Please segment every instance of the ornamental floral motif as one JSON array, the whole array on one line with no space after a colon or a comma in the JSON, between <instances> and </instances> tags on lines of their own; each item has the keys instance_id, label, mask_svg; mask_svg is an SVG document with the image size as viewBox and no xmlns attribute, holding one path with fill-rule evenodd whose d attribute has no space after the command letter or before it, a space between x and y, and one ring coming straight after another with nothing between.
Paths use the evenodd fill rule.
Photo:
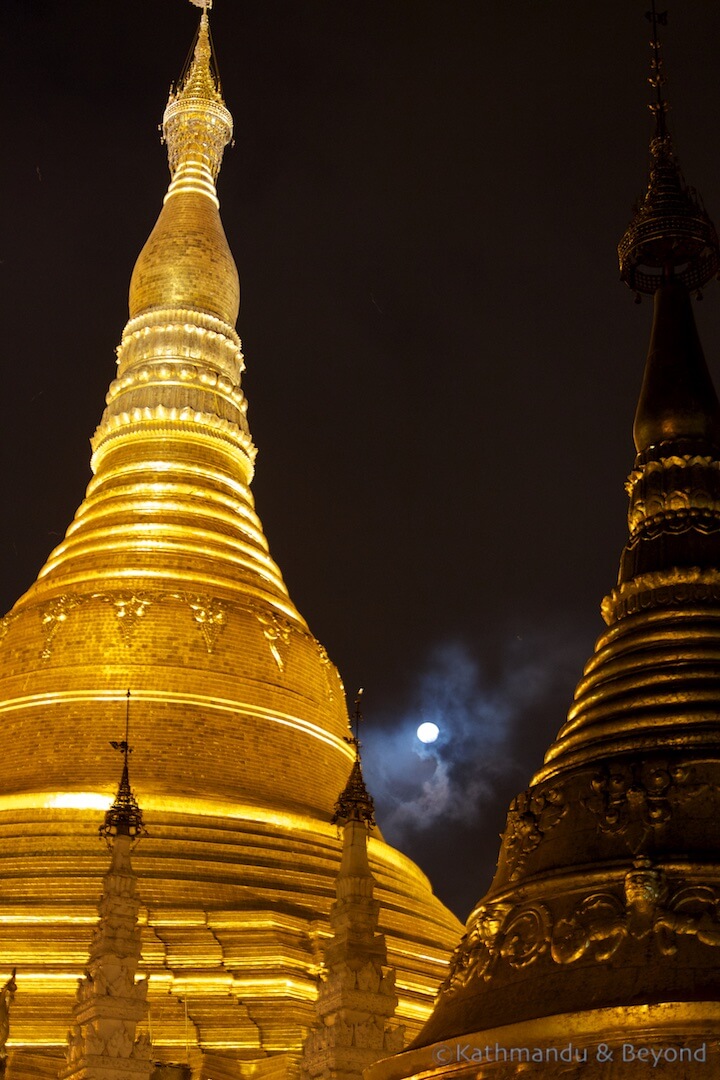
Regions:
<instances>
[{"instance_id":1,"label":"ornamental floral motif","mask_svg":"<svg viewBox=\"0 0 720 1080\"><path fill-rule=\"evenodd\" d=\"M510 805L504 839L504 850L511 881L520 876L529 857L541 842L545 834L555 827L567 811L563 791L551 787L542 791L531 788L519 794Z\"/></svg>"},{"instance_id":2,"label":"ornamental floral motif","mask_svg":"<svg viewBox=\"0 0 720 1080\"><path fill-rule=\"evenodd\" d=\"M203 635L208 654L213 652L218 637L226 621L226 611L225 606L221 601L206 595L187 596L186 600L190 607L195 622L199 627Z\"/></svg>"},{"instance_id":3,"label":"ornamental floral motif","mask_svg":"<svg viewBox=\"0 0 720 1080\"><path fill-rule=\"evenodd\" d=\"M118 629L124 644L129 645L135 629L151 604L154 598L144 594L136 594L132 593L120 594L98 594L94 597L112 605L116 616Z\"/></svg>"},{"instance_id":4,"label":"ornamental floral motif","mask_svg":"<svg viewBox=\"0 0 720 1080\"><path fill-rule=\"evenodd\" d=\"M522 969L533 963L549 949L551 922L549 910L542 904L532 904L516 908L509 902L491 902L476 909L472 924L460 943L451 961L450 970L440 989L440 994L455 994L471 981L477 979L489 982L495 974L498 963L505 961L511 968Z\"/></svg>"},{"instance_id":5,"label":"ornamental floral motif","mask_svg":"<svg viewBox=\"0 0 720 1080\"><path fill-rule=\"evenodd\" d=\"M51 657L54 640L57 634L65 624L71 611L84 602L82 597L72 594L63 594L41 610L40 616L45 633L45 643L41 653L42 660L47 660Z\"/></svg>"},{"instance_id":6,"label":"ornamental floral motif","mask_svg":"<svg viewBox=\"0 0 720 1080\"><path fill-rule=\"evenodd\" d=\"M674 791L681 786L686 796L698 796L708 791L708 785L690 785L691 769L685 765L671 765L666 762L621 765L603 769L594 776L591 782L592 795L582 803L596 817L599 831L623 837L632 853L637 855L650 835L667 825L672 815Z\"/></svg>"},{"instance_id":7,"label":"ornamental floral motif","mask_svg":"<svg viewBox=\"0 0 720 1080\"><path fill-rule=\"evenodd\" d=\"M257 610L256 615L269 646L271 654L280 672L284 670L285 660L284 655L289 645L292 628L290 623L275 613Z\"/></svg>"}]
</instances>

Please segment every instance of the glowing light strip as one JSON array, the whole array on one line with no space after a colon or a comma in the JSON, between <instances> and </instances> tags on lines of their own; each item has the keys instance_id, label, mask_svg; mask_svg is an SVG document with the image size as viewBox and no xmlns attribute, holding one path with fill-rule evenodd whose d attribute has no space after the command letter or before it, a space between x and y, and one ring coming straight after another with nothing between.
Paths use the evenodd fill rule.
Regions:
<instances>
[{"instance_id":1,"label":"glowing light strip","mask_svg":"<svg viewBox=\"0 0 720 1080\"><path fill-rule=\"evenodd\" d=\"M154 474L172 471L183 474L183 478L176 481L168 481L168 486L187 487L188 491L196 491L198 487L197 477L209 483L209 491L227 500L229 505L237 508L239 512L255 521L259 528L259 519L254 508L250 487L229 475L223 474L216 470L204 469L199 466L193 466L192 473L188 476L186 467L182 466L175 462L161 461L152 459L141 462L134 462L113 466L113 482L122 477L128 480L127 484L115 486L118 499L123 493L137 491L137 486L147 482L136 478L138 473ZM92 478L88 487L88 499L95 494L95 488L103 487L105 479ZM237 495L237 501L225 494L223 489L227 489Z\"/></svg>"},{"instance_id":2,"label":"glowing light strip","mask_svg":"<svg viewBox=\"0 0 720 1080\"><path fill-rule=\"evenodd\" d=\"M99 501L79 519L75 520L67 529L67 538L73 537L82 530L89 540L98 536L106 539L109 527L104 520L110 517L113 533L121 527L111 521L117 514L129 512L153 514L157 520L150 522L133 522L130 527L124 526L124 535L163 533L175 539L187 534L204 542L214 541L217 546L230 546L236 551L251 557L271 573L275 564L265 546L260 547L251 542L242 525L231 514L197 500L183 503L175 499L160 500L151 498L138 492L131 508L126 505L108 505ZM201 526L199 522L210 524L214 521L223 522L245 535L242 539ZM166 517L171 514L182 515L189 519L181 524L167 522Z\"/></svg>"},{"instance_id":3,"label":"glowing light strip","mask_svg":"<svg viewBox=\"0 0 720 1080\"><path fill-rule=\"evenodd\" d=\"M45 578L62 563L97 553L126 552L130 536L135 553L157 550L165 554L184 553L235 564L286 593L284 583L274 563L266 564L264 552L241 544L230 537L186 526L173 527L163 523L135 523L128 523L128 529L119 534L119 528L73 530L78 535L67 534L69 538L58 545L38 575L38 580ZM205 538L205 543L191 542L195 535Z\"/></svg>"},{"instance_id":4,"label":"glowing light strip","mask_svg":"<svg viewBox=\"0 0 720 1080\"><path fill-rule=\"evenodd\" d=\"M219 210L219 202L214 181L210 170L206 164L198 161L189 160L181 163L178 167L163 201L165 205L174 195L188 193L196 193L208 197Z\"/></svg>"},{"instance_id":5,"label":"glowing light strip","mask_svg":"<svg viewBox=\"0 0 720 1080\"><path fill-rule=\"evenodd\" d=\"M181 506L180 499L192 500L193 512L197 515L198 485L189 483L186 479L179 480L153 481L135 478L132 483L120 486L114 485L113 492L92 493L87 496L75 519L84 521L108 513L110 502L121 505L129 500L144 499L144 491L151 492L156 499L167 495L173 498L173 506ZM267 541L259 526L257 517L247 498L250 489L245 489L245 498L242 502L214 487L207 487L202 490L202 503L207 507L206 516L225 520L244 531L260 546L267 550ZM162 507L171 504L163 498ZM95 505L102 499L103 506Z\"/></svg>"},{"instance_id":6,"label":"glowing light strip","mask_svg":"<svg viewBox=\"0 0 720 1080\"><path fill-rule=\"evenodd\" d=\"M317 739L341 753L350 761L354 761L354 752L341 736L335 735L307 720L233 700L203 695L139 689L133 691L133 700L186 706L196 706L223 713L243 714L272 723L276 723ZM0 703L0 714L17 709L33 708L39 705L46 707L51 704L98 702L114 702L125 700L125 695L117 692L97 689L78 691L63 691L27 695L6 700Z\"/></svg>"},{"instance_id":7,"label":"glowing light strip","mask_svg":"<svg viewBox=\"0 0 720 1080\"><path fill-rule=\"evenodd\" d=\"M274 810L260 806L186 796L181 798L147 795L143 793L143 809L149 814L156 812L167 814L220 817L240 820L314 834L325 833L328 837L337 835L335 828L313 818ZM0 811L14 809L57 809L98 810L98 802L104 801L102 808L106 809L112 802L112 797L98 792L57 792L53 793L31 793L0 796ZM177 925L188 925L178 921Z\"/></svg>"}]
</instances>

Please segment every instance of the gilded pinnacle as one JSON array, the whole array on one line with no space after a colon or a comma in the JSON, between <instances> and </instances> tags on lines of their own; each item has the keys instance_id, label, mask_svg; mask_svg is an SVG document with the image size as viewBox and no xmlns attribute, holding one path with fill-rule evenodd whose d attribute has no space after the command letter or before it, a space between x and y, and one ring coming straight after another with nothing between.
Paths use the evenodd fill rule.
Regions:
<instances>
[{"instance_id":1,"label":"gilded pinnacle","mask_svg":"<svg viewBox=\"0 0 720 1080\"><path fill-rule=\"evenodd\" d=\"M654 137L650 145L651 165L647 190L618 246L618 253L621 277L636 293L652 294L663 284L677 279L691 291L699 290L717 273L720 265L720 252L716 231L697 194L685 185L669 134Z\"/></svg>"},{"instance_id":2,"label":"gilded pinnacle","mask_svg":"<svg viewBox=\"0 0 720 1080\"><path fill-rule=\"evenodd\" d=\"M363 692L362 687L358 692L355 700L354 735L345 737L345 741L355 749L355 760L347 783L336 804L331 822L344 824L351 820L362 821L370 828L375 827L374 812L374 802L367 789L363 777L360 752L359 729L362 721L361 700Z\"/></svg>"},{"instance_id":3,"label":"gilded pinnacle","mask_svg":"<svg viewBox=\"0 0 720 1080\"><path fill-rule=\"evenodd\" d=\"M334 813L331 820L333 824L346 822L351 820L364 821L370 829L375 825L374 814L374 802L366 787L362 772L361 762L358 756L351 770L348 781L336 804Z\"/></svg>"},{"instance_id":4,"label":"gilded pinnacle","mask_svg":"<svg viewBox=\"0 0 720 1080\"><path fill-rule=\"evenodd\" d=\"M170 169L173 181L166 199L181 190L204 193L216 202L214 184L220 169L224 148L232 137L233 127L232 117L223 100L214 64L207 11L202 12L193 58L176 91L171 92L163 120L163 135L167 144Z\"/></svg>"},{"instance_id":5,"label":"gilded pinnacle","mask_svg":"<svg viewBox=\"0 0 720 1080\"><path fill-rule=\"evenodd\" d=\"M666 117L669 107L663 91L665 80L657 25L667 25L667 12L658 13L653 0L652 10L646 14L653 28L650 84L655 91L655 99L649 106L655 118L655 132L650 144L650 171L646 193L636 206L634 215L618 246L618 254L621 278L636 293L654 294L657 288L674 280L679 281L691 291L699 290L717 273L720 266L720 252L717 235L697 193L685 184L667 127Z\"/></svg>"},{"instance_id":6,"label":"gilded pinnacle","mask_svg":"<svg viewBox=\"0 0 720 1080\"><path fill-rule=\"evenodd\" d=\"M100 836L105 838L109 842L116 837L121 835L138 838L145 834L142 812L131 788L129 779L128 756L131 750L126 741L119 743L112 743L113 747L120 750L124 755L124 761L121 779L114 802L105 815L104 823L99 829Z\"/></svg>"}]
</instances>

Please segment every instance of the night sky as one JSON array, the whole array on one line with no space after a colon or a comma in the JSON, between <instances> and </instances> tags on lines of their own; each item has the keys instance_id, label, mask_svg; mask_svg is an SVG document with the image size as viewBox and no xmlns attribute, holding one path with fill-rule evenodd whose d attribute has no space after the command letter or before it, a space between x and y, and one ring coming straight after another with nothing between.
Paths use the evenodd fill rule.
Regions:
<instances>
[{"instance_id":1,"label":"night sky","mask_svg":"<svg viewBox=\"0 0 720 1080\"><path fill-rule=\"evenodd\" d=\"M250 425L259 453L254 493L265 530L294 600L340 669L349 692L364 686L366 773L386 836L417 860L461 919L489 885L508 802L526 783L564 719L575 683L602 627L598 603L612 586L626 533L624 480L633 460L631 426L649 332L651 304L636 305L618 278L615 246L645 185L650 132L647 0L251 0L217 0L212 23L225 97L236 121L236 146L226 154L219 185L222 215L244 288L239 330L244 345ZM4 0L2 43L4 150L2 164L2 604L9 610L62 536L89 481L89 439L100 417L127 311L130 271L159 211L169 176L158 133L169 85L182 68L199 14L186 0ZM720 4L715 0L674 0L664 38L671 127L686 178L720 220L719 76ZM720 289L712 284L696 311L710 367L720 367ZM421 719L436 719L443 733L433 749L423 751L413 733Z\"/></svg>"}]
</instances>

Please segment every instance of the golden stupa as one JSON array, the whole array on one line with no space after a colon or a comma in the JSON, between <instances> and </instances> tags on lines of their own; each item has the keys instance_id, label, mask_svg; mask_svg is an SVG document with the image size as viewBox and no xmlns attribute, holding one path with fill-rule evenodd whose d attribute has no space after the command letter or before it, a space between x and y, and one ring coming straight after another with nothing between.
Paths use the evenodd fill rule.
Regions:
<instances>
[{"instance_id":1,"label":"golden stupa","mask_svg":"<svg viewBox=\"0 0 720 1080\"><path fill-rule=\"evenodd\" d=\"M432 1016L409 1050L370 1069L371 1080L448 1076L488 1080L535 1077L617 1080L626 1077L678 1079L720 1076L720 411L695 328L690 295L718 272L718 239L697 197L684 185L666 127L659 52L655 33L652 82L658 90L649 187L619 247L621 273L633 290L655 295L653 330L634 428L637 456L629 480L629 540L622 554L618 584L602 604L607 627L585 669L567 719L530 786L511 802L494 882L471 916Z\"/></svg>"},{"instance_id":2,"label":"golden stupa","mask_svg":"<svg viewBox=\"0 0 720 1080\"><path fill-rule=\"evenodd\" d=\"M69 530L30 588L3 620L0 648L0 971L17 966L19 988L13 1008L8 1077L13 1080L58 1076L78 977L85 963L107 856L96 834L115 787L116 763L108 746L123 724L125 694L130 688L134 784L149 829L134 858L143 906L143 964L150 976L150 1021L154 1054L159 1061L185 1060L186 1044L196 1079L286 1074L298 1059L311 1020L342 846L331 814L353 764L343 687L335 668L295 607L269 551L250 493L254 455L240 382L243 360L235 327L240 297L237 271L221 224L215 182L233 126L216 75L207 11L203 10L192 61L168 104L163 125L172 179L157 223L137 261L130 286L129 317L118 352L118 371L93 442L93 480ZM413 1033L425 1019L461 928L413 863L374 835L369 846L390 962L397 968L398 1018Z\"/></svg>"}]
</instances>

